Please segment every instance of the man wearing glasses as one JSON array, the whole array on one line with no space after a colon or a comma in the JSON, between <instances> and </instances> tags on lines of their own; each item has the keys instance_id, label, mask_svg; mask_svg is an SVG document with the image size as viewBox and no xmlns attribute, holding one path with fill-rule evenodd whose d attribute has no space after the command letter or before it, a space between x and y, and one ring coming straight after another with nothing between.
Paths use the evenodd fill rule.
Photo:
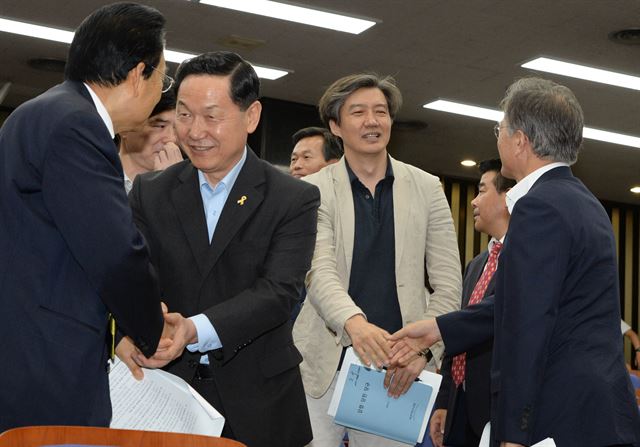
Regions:
<instances>
[{"instance_id":1,"label":"man wearing glasses","mask_svg":"<svg viewBox=\"0 0 640 447\"><path fill-rule=\"evenodd\" d=\"M113 135L141 127L160 98L166 65L163 57L165 19L156 9L132 3L120 3L102 7L85 19L76 32L67 59L64 83L15 109L0 131L0 291L0 307L3 311L0 339L5 360L0 372L0 432L15 427L31 425L70 425L109 426L111 415L106 357L113 356L114 340L107 341L107 322L111 314L124 337L116 349L120 357L134 370L132 343L146 356L152 356L158 347L164 323L159 289L142 236L135 227L122 183L123 175ZM177 323L182 318L174 313Z\"/></svg>"}]
</instances>

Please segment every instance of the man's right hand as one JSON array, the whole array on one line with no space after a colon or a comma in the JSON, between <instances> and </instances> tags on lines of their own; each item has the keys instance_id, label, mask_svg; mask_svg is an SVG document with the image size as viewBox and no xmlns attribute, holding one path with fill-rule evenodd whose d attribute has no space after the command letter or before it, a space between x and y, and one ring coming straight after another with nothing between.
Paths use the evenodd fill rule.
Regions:
<instances>
[{"instance_id":1,"label":"man's right hand","mask_svg":"<svg viewBox=\"0 0 640 447\"><path fill-rule=\"evenodd\" d=\"M443 438L445 427L447 413L447 409L436 409L433 413L430 420L430 436L433 443L435 447L443 447Z\"/></svg>"},{"instance_id":2,"label":"man's right hand","mask_svg":"<svg viewBox=\"0 0 640 447\"><path fill-rule=\"evenodd\" d=\"M142 366L149 368L160 368L164 366L181 355L187 345L197 342L197 332L194 323L189 319L184 317L178 313L164 313L165 323L160 344L156 352L152 357L147 359L144 355L140 354L136 357L137 363Z\"/></svg>"},{"instance_id":3,"label":"man's right hand","mask_svg":"<svg viewBox=\"0 0 640 447\"><path fill-rule=\"evenodd\" d=\"M390 344L386 338L391 336L388 332L366 321L363 315L359 314L348 319L345 324L345 330L351 339L353 347L362 362L367 366L371 366L372 364L378 368L381 368L389 363L391 352Z\"/></svg>"},{"instance_id":4,"label":"man's right hand","mask_svg":"<svg viewBox=\"0 0 640 447\"><path fill-rule=\"evenodd\" d=\"M435 318L426 320L422 320L409 324L395 333L391 336L386 338L393 343L392 352L392 358L390 361L391 366L403 366L408 364L418 356L425 350L437 342L441 340L441 334Z\"/></svg>"}]
</instances>

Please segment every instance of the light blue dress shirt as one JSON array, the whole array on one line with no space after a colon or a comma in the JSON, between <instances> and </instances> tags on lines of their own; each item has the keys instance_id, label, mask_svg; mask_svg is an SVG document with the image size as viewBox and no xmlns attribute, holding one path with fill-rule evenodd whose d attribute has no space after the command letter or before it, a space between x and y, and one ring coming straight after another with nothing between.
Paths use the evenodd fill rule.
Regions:
<instances>
[{"instance_id":1,"label":"light blue dress shirt","mask_svg":"<svg viewBox=\"0 0 640 447\"><path fill-rule=\"evenodd\" d=\"M238 162L213 189L202 172L198 170L199 185L205 213L208 232L210 243L214 233L221 213L238 176L244 164L247 154L246 146L242 157ZM211 350L221 348L222 344L218 335L210 320L203 314L200 314L190 317L196 328L198 338L198 342L193 344L187 345L187 349L191 352L207 352ZM200 363L208 364L208 356L205 355L201 357Z\"/></svg>"}]
</instances>

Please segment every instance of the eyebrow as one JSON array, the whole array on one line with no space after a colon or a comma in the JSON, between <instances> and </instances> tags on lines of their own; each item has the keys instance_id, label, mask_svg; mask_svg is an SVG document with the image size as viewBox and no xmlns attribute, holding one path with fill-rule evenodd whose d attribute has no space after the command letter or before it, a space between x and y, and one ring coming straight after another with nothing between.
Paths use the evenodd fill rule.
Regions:
<instances>
[{"instance_id":1,"label":"eyebrow","mask_svg":"<svg viewBox=\"0 0 640 447\"><path fill-rule=\"evenodd\" d=\"M368 107L368 105L366 104L353 104L348 107L349 110L359 107ZM373 108L381 107L388 108L388 105L385 103L378 103L373 105Z\"/></svg>"}]
</instances>

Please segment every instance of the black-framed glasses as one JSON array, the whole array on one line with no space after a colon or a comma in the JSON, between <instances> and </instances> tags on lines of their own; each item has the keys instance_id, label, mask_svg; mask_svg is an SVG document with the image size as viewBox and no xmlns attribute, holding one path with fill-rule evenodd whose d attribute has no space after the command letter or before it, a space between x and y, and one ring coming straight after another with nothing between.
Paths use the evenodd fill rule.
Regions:
<instances>
[{"instance_id":1,"label":"black-framed glasses","mask_svg":"<svg viewBox=\"0 0 640 447\"><path fill-rule=\"evenodd\" d=\"M162 72L152 65L151 68L159 73L163 76L162 80L163 84L162 89L162 93L165 93L171 89L175 82L175 80L171 77L165 73Z\"/></svg>"}]
</instances>

